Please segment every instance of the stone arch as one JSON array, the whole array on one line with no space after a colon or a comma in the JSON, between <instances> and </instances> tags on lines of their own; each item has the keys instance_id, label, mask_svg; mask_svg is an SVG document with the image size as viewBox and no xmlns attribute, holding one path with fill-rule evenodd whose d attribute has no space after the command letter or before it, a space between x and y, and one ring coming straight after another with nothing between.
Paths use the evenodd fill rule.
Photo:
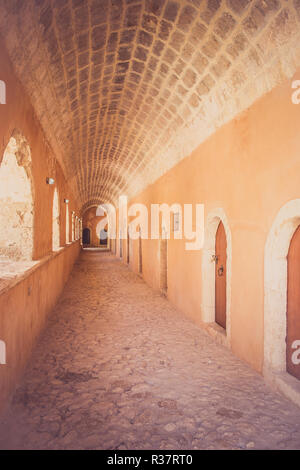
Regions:
<instances>
[{"instance_id":1,"label":"stone arch","mask_svg":"<svg viewBox=\"0 0 300 470\"><path fill-rule=\"evenodd\" d=\"M16 261L23 260L32 260L33 254L33 235L34 213L34 189L32 173L32 164L30 147L21 132L16 129L12 133L11 137L4 151L3 157L0 166L0 256Z\"/></svg>"},{"instance_id":2,"label":"stone arch","mask_svg":"<svg viewBox=\"0 0 300 470\"><path fill-rule=\"evenodd\" d=\"M60 220L59 201L59 197L57 188L54 189L53 202L52 223L52 239L53 251L59 250L60 246Z\"/></svg>"},{"instance_id":3,"label":"stone arch","mask_svg":"<svg viewBox=\"0 0 300 470\"><path fill-rule=\"evenodd\" d=\"M225 213L222 208L216 208L207 215L205 223L205 231L202 258L202 303L201 307L202 313L202 320L206 323L215 323L215 264L214 260L216 236L217 230L220 222L222 222L225 230L227 244L226 289L226 340L225 342L229 347L231 338L231 288L232 266L232 243L230 227Z\"/></svg>"},{"instance_id":4,"label":"stone arch","mask_svg":"<svg viewBox=\"0 0 300 470\"><path fill-rule=\"evenodd\" d=\"M99 244L104 247L108 247L109 245L109 228L110 230L109 224L110 220L109 219L109 214L107 208L103 205L98 205L96 211L96 217L100 218L101 216L101 220L97 223L96 228L96 234L99 240Z\"/></svg>"},{"instance_id":5,"label":"stone arch","mask_svg":"<svg viewBox=\"0 0 300 470\"><path fill-rule=\"evenodd\" d=\"M296 199L288 202L280 209L272 225L268 235L265 247L264 264L264 370L265 374L272 373L286 372L286 322L287 300L287 257L291 240L295 231L300 224L300 199ZM291 380L295 380L291 376Z\"/></svg>"}]
</instances>

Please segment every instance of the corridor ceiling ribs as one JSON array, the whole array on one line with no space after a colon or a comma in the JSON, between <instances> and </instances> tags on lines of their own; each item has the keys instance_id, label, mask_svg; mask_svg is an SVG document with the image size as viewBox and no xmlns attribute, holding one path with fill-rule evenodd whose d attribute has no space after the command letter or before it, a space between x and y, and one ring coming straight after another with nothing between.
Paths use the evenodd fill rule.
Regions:
<instances>
[{"instance_id":1,"label":"corridor ceiling ribs","mask_svg":"<svg viewBox=\"0 0 300 470\"><path fill-rule=\"evenodd\" d=\"M154 181L188 154L208 136L294 72L300 56L300 0L176 0L0 0L0 29L15 69L32 102L45 133L81 205L116 201L121 193L131 197Z\"/></svg>"}]
</instances>

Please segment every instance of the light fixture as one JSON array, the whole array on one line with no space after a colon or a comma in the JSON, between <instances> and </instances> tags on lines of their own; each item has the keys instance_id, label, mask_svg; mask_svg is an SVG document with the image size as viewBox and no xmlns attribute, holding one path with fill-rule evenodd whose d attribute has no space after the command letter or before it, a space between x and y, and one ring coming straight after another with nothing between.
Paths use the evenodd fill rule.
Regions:
<instances>
[{"instance_id":1,"label":"light fixture","mask_svg":"<svg viewBox=\"0 0 300 470\"><path fill-rule=\"evenodd\" d=\"M46 178L46 183L50 185L51 185L55 184L55 180L53 178L49 177Z\"/></svg>"},{"instance_id":2,"label":"light fixture","mask_svg":"<svg viewBox=\"0 0 300 470\"><path fill-rule=\"evenodd\" d=\"M69 203L69 199L64 199L64 203L67 204Z\"/></svg>"}]
</instances>

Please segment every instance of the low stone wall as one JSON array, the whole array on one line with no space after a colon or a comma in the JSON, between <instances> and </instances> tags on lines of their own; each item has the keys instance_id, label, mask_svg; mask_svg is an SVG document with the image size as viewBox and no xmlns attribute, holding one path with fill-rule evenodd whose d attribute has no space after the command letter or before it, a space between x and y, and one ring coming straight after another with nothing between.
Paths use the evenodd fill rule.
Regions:
<instances>
[{"instance_id":1,"label":"low stone wall","mask_svg":"<svg viewBox=\"0 0 300 470\"><path fill-rule=\"evenodd\" d=\"M6 346L6 364L0 364L0 411L4 408L12 394L30 357L32 349L45 325L47 317L56 303L72 270L73 265L79 254L81 248L79 242L75 242L67 246L35 263L32 267L6 282L0 284L0 339Z\"/></svg>"}]
</instances>

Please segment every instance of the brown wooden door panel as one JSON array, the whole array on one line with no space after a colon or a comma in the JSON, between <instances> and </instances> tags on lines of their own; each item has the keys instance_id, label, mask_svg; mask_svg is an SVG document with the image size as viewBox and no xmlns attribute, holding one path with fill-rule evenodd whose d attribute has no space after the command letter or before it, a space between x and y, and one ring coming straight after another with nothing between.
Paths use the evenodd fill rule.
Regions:
<instances>
[{"instance_id":1,"label":"brown wooden door panel","mask_svg":"<svg viewBox=\"0 0 300 470\"><path fill-rule=\"evenodd\" d=\"M167 282L168 274L168 264L167 257L168 247L168 243L167 239L161 239L160 242L160 289L165 293L167 292L168 286Z\"/></svg>"},{"instance_id":2,"label":"brown wooden door panel","mask_svg":"<svg viewBox=\"0 0 300 470\"><path fill-rule=\"evenodd\" d=\"M226 275L227 253L227 246L225 230L222 222L220 222L217 231L216 236L215 253L216 257L215 262L215 321L226 330Z\"/></svg>"},{"instance_id":3,"label":"brown wooden door panel","mask_svg":"<svg viewBox=\"0 0 300 470\"><path fill-rule=\"evenodd\" d=\"M298 379L300 380L300 364L295 364L293 361L293 354L296 350L292 348L292 345L295 341L300 340L300 227L299 225L292 238L288 254L288 278L287 301L287 326L286 349L286 355L287 371Z\"/></svg>"}]
</instances>

